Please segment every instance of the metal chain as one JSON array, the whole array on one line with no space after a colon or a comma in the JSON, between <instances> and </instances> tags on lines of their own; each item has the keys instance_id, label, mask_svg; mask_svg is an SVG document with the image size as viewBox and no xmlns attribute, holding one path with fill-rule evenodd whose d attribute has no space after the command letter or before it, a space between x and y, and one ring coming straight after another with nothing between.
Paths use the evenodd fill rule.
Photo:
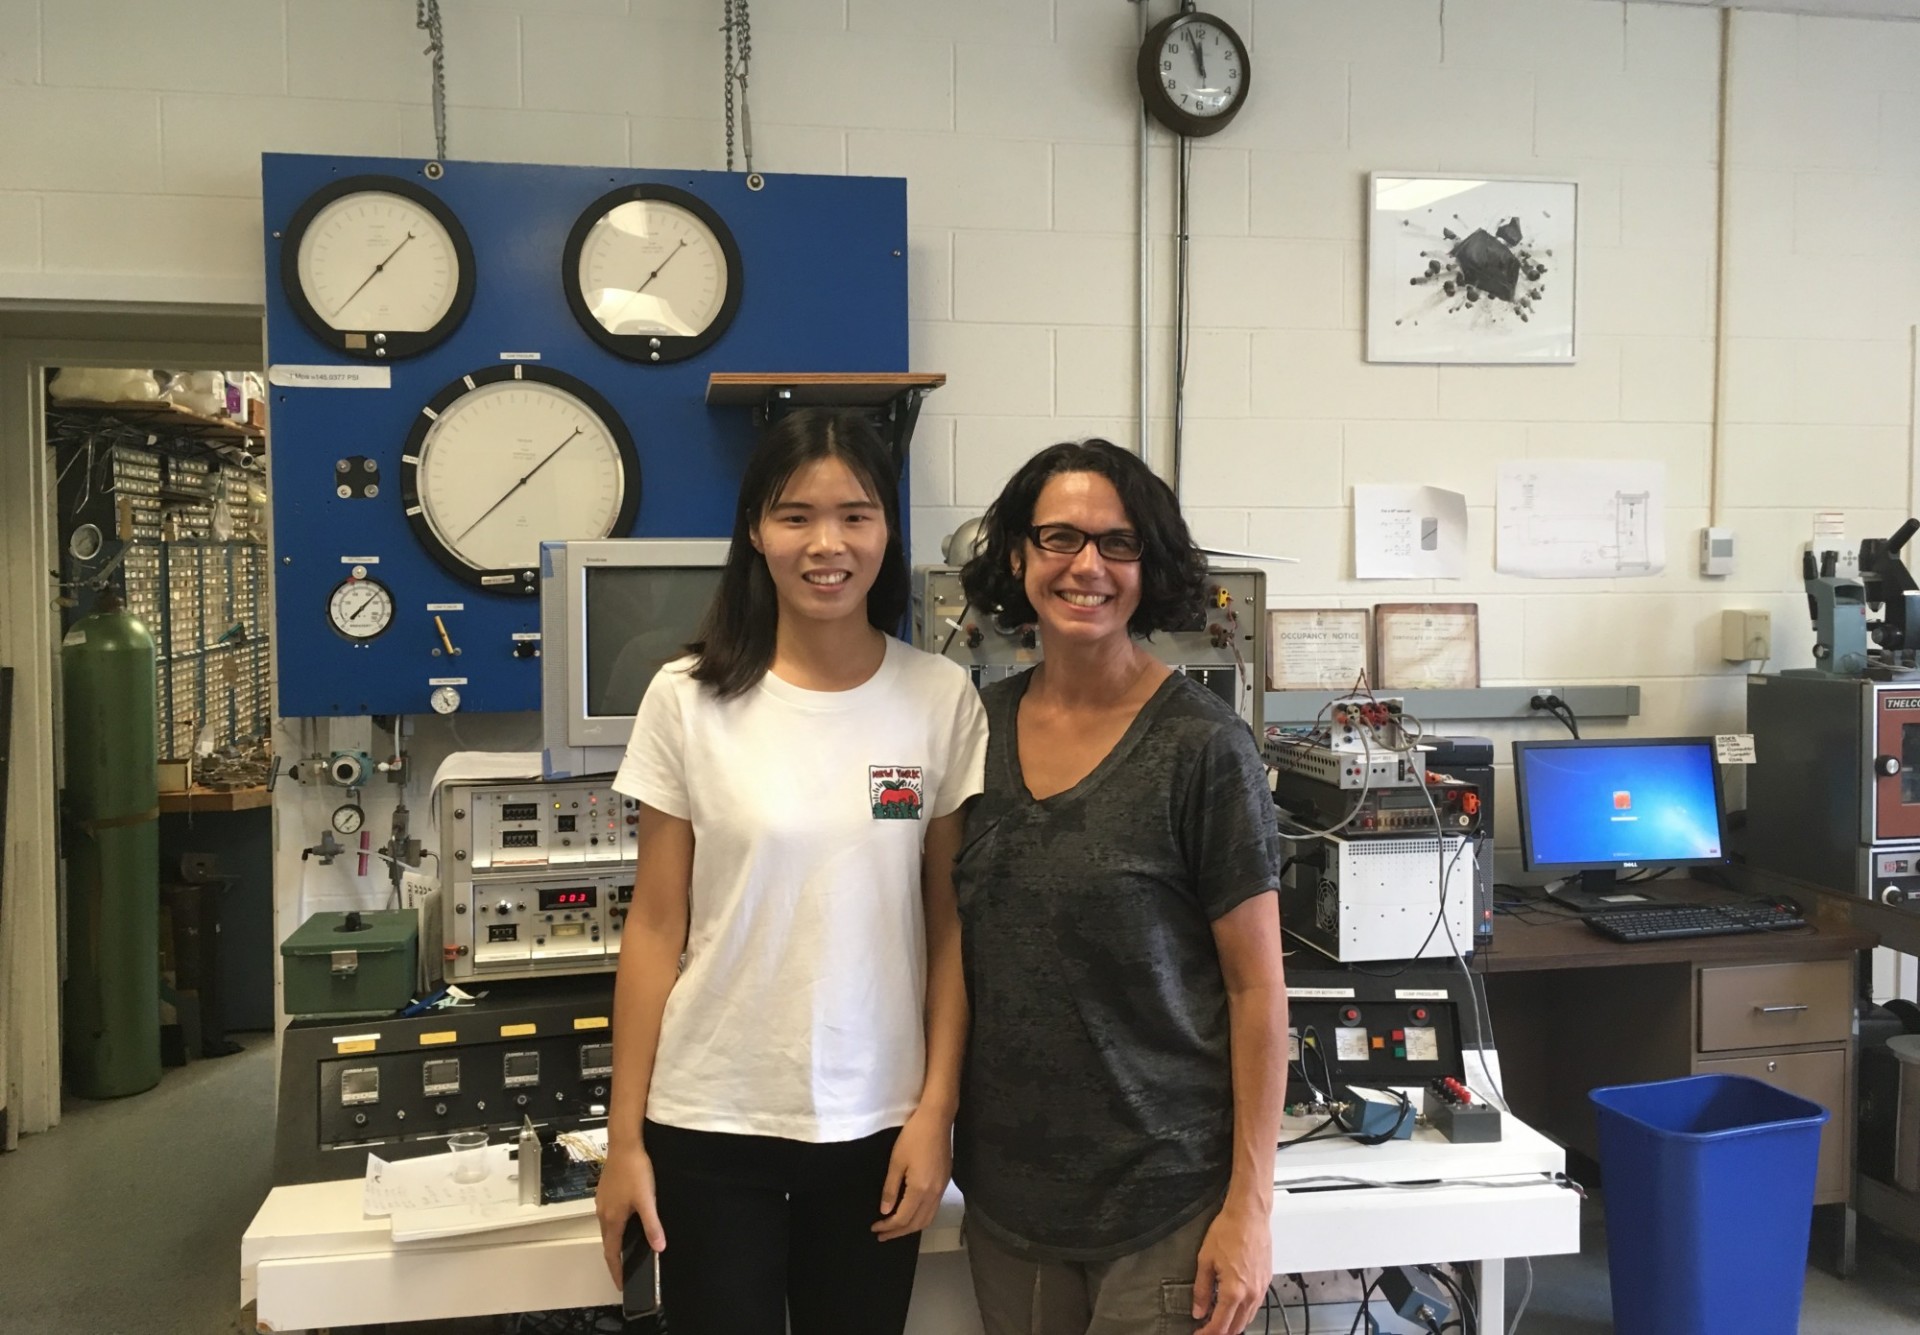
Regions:
<instances>
[{"instance_id":1,"label":"metal chain","mask_svg":"<svg viewBox=\"0 0 1920 1335\"><path fill-rule=\"evenodd\" d=\"M417 0L416 27L427 32L430 41L423 53L432 57L432 92L431 96L436 148L436 159L444 161L446 157L446 116L444 62L444 39L439 0Z\"/></svg>"},{"instance_id":2,"label":"metal chain","mask_svg":"<svg viewBox=\"0 0 1920 1335\"><path fill-rule=\"evenodd\" d=\"M736 129L736 83L738 87L738 130L746 171L753 171L753 155L750 108L748 104L748 78L752 51L749 0L724 0L724 32L725 46L723 71L726 129L726 170L734 170Z\"/></svg>"}]
</instances>

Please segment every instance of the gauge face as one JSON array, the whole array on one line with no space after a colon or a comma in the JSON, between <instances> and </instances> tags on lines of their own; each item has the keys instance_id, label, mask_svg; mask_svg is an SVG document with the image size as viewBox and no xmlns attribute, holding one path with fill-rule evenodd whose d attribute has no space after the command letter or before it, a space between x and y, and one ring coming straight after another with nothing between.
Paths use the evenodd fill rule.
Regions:
<instances>
[{"instance_id":1,"label":"gauge face","mask_svg":"<svg viewBox=\"0 0 1920 1335\"><path fill-rule=\"evenodd\" d=\"M423 410L402 454L402 489L408 522L436 560L463 581L501 593L535 594L540 542L551 540L596 539L627 533L639 504L639 463L631 437L611 405L582 381L545 368L517 365L485 369L454 383Z\"/></svg>"},{"instance_id":2,"label":"gauge face","mask_svg":"<svg viewBox=\"0 0 1920 1335\"><path fill-rule=\"evenodd\" d=\"M333 813L331 822L335 831L341 834L350 835L358 833L364 824L364 812L359 806L349 803L336 808Z\"/></svg>"},{"instance_id":3,"label":"gauge face","mask_svg":"<svg viewBox=\"0 0 1920 1335\"><path fill-rule=\"evenodd\" d=\"M331 346L350 354L378 360L409 356L435 345L457 326L471 302L473 286L472 249L456 217L436 195L400 178L359 177L336 183L311 196L294 216L282 244L282 280L293 305L305 324Z\"/></svg>"},{"instance_id":4,"label":"gauge face","mask_svg":"<svg viewBox=\"0 0 1920 1335\"><path fill-rule=\"evenodd\" d=\"M394 605L390 592L377 581L363 578L350 578L335 588L329 598L328 615L330 623L337 632L350 639L360 641L371 640L385 631L393 621Z\"/></svg>"},{"instance_id":5,"label":"gauge face","mask_svg":"<svg viewBox=\"0 0 1920 1335\"><path fill-rule=\"evenodd\" d=\"M738 247L725 223L713 209L691 194L667 186L637 185L616 190L598 200L576 221L564 253L563 282L575 316L597 342L624 357L644 364L685 360L712 345L730 324L740 301L742 275Z\"/></svg>"},{"instance_id":6,"label":"gauge face","mask_svg":"<svg viewBox=\"0 0 1920 1335\"><path fill-rule=\"evenodd\" d=\"M457 689L447 684L434 688L430 696L430 705L436 713L444 715L456 712L461 705L461 698Z\"/></svg>"}]
</instances>

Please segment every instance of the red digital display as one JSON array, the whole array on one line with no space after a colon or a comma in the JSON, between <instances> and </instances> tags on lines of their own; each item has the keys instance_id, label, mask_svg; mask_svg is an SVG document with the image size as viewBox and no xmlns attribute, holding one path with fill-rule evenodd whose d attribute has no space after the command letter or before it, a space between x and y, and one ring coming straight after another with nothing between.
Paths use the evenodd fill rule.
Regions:
<instances>
[{"instance_id":1,"label":"red digital display","mask_svg":"<svg viewBox=\"0 0 1920 1335\"><path fill-rule=\"evenodd\" d=\"M582 889L544 890L539 892L539 905L541 910L585 908L593 908L597 902L597 890L593 888Z\"/></svg>"}]
</instances>

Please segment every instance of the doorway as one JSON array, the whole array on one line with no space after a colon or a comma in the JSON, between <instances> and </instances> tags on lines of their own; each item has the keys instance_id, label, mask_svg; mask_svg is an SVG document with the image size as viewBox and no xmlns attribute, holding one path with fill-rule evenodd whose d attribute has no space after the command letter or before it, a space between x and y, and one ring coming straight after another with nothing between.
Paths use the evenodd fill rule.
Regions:
<instances>
[{"instance_id":1,"label":"doorway","mask_svg":"<svg viewBox=\"0 0 1920 1335\"><path fill-rule=\"evenodd\" d=\"M4 883L0 885L0 1149L12 1149L20 1137L56 1126L60 1111L60 870L57 850L59 618L57 585L63 565L57 540L56 479L48 463L46 378L53 367L180 366L263 370L263 334L259 307L57 302L0 303L0 664L13 670L12 730L6 801Z\"/></svg>"}]
</instances>

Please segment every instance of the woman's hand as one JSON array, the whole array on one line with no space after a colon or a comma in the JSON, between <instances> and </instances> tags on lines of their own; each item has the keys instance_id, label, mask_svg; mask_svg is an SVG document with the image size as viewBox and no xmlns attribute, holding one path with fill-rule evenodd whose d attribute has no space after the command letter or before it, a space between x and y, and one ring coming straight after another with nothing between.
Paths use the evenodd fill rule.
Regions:
<instances>
[{"instance_id":1,"label":"woman's hand","mask_svg":"<svg viewBox=\"0 0 1920 1335\"><path fill-rule=\"evenodd\" d=\"M651 1159L642 1146L637 1144L624 1148L610 1147L595 1194L597 1216L601 1232L605 1262L616 1288L624 1287L622 1256L624 1236L629 1219L638 1215L649 1245L656 1254L664 1250L667 1240L657 1212L655 1180Z\"/></svg>"},{"instance_id":2,"label":"woman's hand","mask_svg":"<svg viewBox=\"0 0 1920 1335\"><path fill-rule=\"evenodd\" d=\"M901 1130L892 1150L880 1201L881 1218L871 1228L880 1241L890 1241L922 1231L932 1223L950 1177L952 1164L952 1120L921 1108L911 1115Z\"/></svg>"}]
</instances>

